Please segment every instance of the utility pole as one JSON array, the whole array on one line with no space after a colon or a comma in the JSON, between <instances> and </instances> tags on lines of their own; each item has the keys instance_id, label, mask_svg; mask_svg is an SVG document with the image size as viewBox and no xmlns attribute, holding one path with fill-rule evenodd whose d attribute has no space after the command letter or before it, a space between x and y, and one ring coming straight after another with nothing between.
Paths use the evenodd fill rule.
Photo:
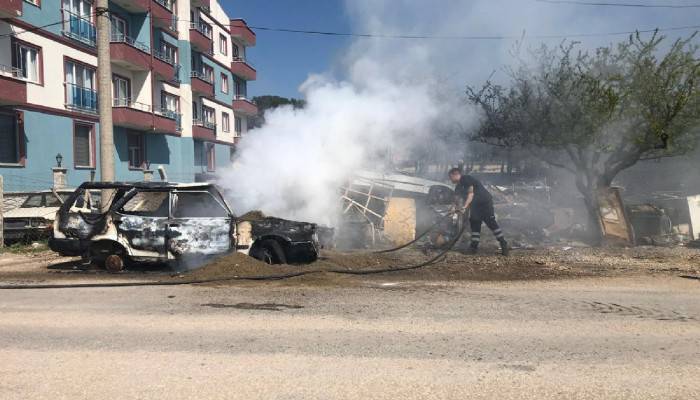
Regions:
<instances>
[{"instance_id":1,"label":"utility pole","mask_svg":"<svg viewBox=\"0 0 700 400\"><path fill-rule=\"evenodd\" d=\"M0 248L1 250L4 246L4 230L3 219L4 199L4 188L3 186L4 184L2 175L0 175Z\"/></svg>"},{"instance_id":2,"label":"utility pole","mask_svg":"<svg viewBox=\"0 0 700 400\"><path fill-rule=\"evenodd\" d=\"M108 0L97 0L96 4L98 69L98 75L100 138L100 180L104 182L115 181L114 164L114 145L113 130L112 107L112 79L110 49L111 23L108 8Z\"/></svg>"}]
</instances>

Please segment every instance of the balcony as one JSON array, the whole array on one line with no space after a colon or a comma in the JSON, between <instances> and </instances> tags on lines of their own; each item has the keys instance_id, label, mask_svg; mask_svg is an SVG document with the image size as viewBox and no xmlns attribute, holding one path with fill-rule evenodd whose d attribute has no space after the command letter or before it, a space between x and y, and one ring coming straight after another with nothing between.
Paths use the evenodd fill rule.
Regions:
<instances>
[{"instance_id":1,"label":"balcony","mask_svg":"<svg viewBox=\"0 0 700 400\"><path fill-rule=\"evenodd\" d=\"M96 29L89 16L75 14L67 10L63 9L62 12L63 16L62 33L66 36L92 47L95 47L96 41Z\"/></svg>"},{"instance_id":2,"label":"balcony","mask_svg":"<svg viewBox=\"0 0 700 400\"><path fill-rule=\"evenodd\" d=\"M248 81L252 81L256 80L257 76L257 71L245 60L241 58L237 58L239 59L234 59L231 65L231 72L242 79Z\"/></svg>"},{"instance_id":3,"label":"balcony","mask_svg":"<svg viewBox=\"0 0 700 400\"><path fill-rule=\"evenodd\" d=\"M0 105L19 105L27 103L27 83L17 77L22 75L19 69L3 65L0 65Z\"/></svg>"},{"instance_id":4,"label":"balcony","mask_svg":"<svg viewBox=\"0 0 700 400\"><path fill-rule=\"evenodd\" d=\"M206 97L214 97L214 86L212 81L209 77L202 73L195 71L191 72L191 88L193 92Z\"/></svg>"},{"instance_id":5,"label":"balcony","mask_svg":"<svg viewBox=\"0 0 700 400\"><path fill-rule=\"evenodd\" d=\"M256 46L256 34L249 28L244 20L240 19L235 19L231 21L230 27L231 37L239 41L248 47Z\"/></svg>"},{"instance_id":6,"label":"balcony","mask_svg":"<svg viewBox=\"0 0 700 400\"><path fill-rule=\"evenodd\" d=\"M237 113L243 114L247 116L254 116L258 114L258 108L256 104L249 100L244 96L236 95L232 107L234 112Z\"/></svg>"},{"instance_id":7,"label":"balcony","mask_svg":"<svg viewBox=\"0 0 700 400\"><path fill-rule=\"evenodd\" d=\"M173 111L165 109L160 109L155 112L154 131L161 133L170 133L168 134L178 133L179 134L182 130L181 121L182 117L180 113Z\"/></svg>"},{"instance_id":8,"label":"balcony","mask_svg":"<svg viewBox=\"0 0 700 400\"><path fill-rule=\"evenodd\" d=\"M200 52L208 54L212 54L213 44L211 36L211 29L207 30L202 24L192 23L190 29L190 42L193 49Z\"/></svg>"},{"instance_id":9,"label":"balcony","mask_svg":"<svg viewBox=\"0 0 700 400\"><path fill-rule=\"evenodd\" d=\"M196 7L200 7L208 10L209 8L210 10L210 5L211 1L209 0L191 0L191 7L198 8Z\"/></svg>"},{"instance_id":10,"label":"balcony","mask_svg":"<svg viewBox=\"0 0 700 400\"><path fill-rule=\"evenodd\" d=\"M18 17L22 15L23 5L23 0L0 0L0 18L11 18Z\"/></svg>"},{"instance_id":11,"label":"balcony","mask_svg":"<svg viewBox=\"0 0 700 400\"><path fill-rule=\"evenodd\" d=\"M178 74L179 70L179 66L176 65L174 60L166 55L162 52L155 50L153 52L154 57L153 62L153 67L154 73L167 81L174 81L179 82L179 78Z\"/></svg>"},{"instance_id":12,"label":"balcony","mask_svg":"<svg viewBox=\"0 0 700 400\"><path fill-rule=\"evenodd\" d=\"M93 89L84 87L71 83L65 83L66 95L66 108L77 111L95 114L98 112L98 98L97 91Z\"/></svg>"},{"instance_id":13,"label":"balcony","mask_svg":"<svg viewBox=\"0 0 700 400\"><path fill-rule=\"evenodd\" d=\"M150 47L127 36L119 34L113 34L111 38L110 50L111 62L115 64L130 70L142 71L146 71L150 70L151 59L150 52Z\"/></svg>"},{"instance_id":14,"label":"balcony","mask_svg":"<svg viewBox=\"0 0 700 400\"><path fill-rule=\"evenodd\" d=\"M175 35L177 34L177 24L178 20L173 11L174 9L174 0L152 0L151 15L154 26L164 29Z\"/></svg>"},{"instance_id":15,"label":"balcony","mask_svg":"<svg viewBox=\"0 0 700 400\"><path fill-rule=\"evenodd\" d=\"M143 14L149 12L149 7L151 3L151 0L112 0L110 1L119 6L130 13L135 14Z\"/></svg>"},{"instance_id":16,"label":"balcony","mask_svg":"<svg viewBox=\"0 0 700 400\"><path fill-rule=\"evenodd\" d=\"M197 139L210 140L216 140L216 124L206 121L199 119L195 119L193 122L193 137Z\"/></svg>"},{"instance_id":17,"label":"balcony","mask_svg":"<svg viewBox=\"0 0 700 400\"><path fill-rule=\"evenodd\" d=\"M151 130L154 124L152 110L150 105L132 101L131 99L119 98L113 100L112 116L114 125L142 131Z\"/></svg>"}]
</instances>

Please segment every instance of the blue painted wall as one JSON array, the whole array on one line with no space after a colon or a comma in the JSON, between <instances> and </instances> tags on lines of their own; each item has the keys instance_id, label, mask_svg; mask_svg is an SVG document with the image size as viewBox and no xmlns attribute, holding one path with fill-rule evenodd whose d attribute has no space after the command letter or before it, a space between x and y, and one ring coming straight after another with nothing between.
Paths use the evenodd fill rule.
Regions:
<instances>
[{"instance_id":1,"label":"blue painted wall","mask_svg":"<svg viewBox=\"0 0 700 400\"><path fill-rule=\"evenodd\" d=\"M52 168L56 166L55 155L60 152L63 157L62 166L68 169L67 176L68 185L74 187L90 179L91 169L74 169L73 152L73 118L32 111L24 111L24 136L27 159L24 167L0 167L0 174L5 178L5 191L18 191L45 190L53 185ZM159 165L164 165L170 181L192 182L196 173L206 171L206 158L203 164L196 165L195 158L197 152L195 143L199 143L199 155L203 154L202 142L196 142L192 139L158 134L146 133L146 157L151 163L151 168L155 171ZM116 126L114 131L115 151L115 169L116 179L122 181L143 181L143 172L139 170L130 170L128 166L128 155L126 129ZM96 165L99 165L99 124L95 123L95 133ZM229 160L223 157L224 151L217 148L217 166L220 159ZM96 180L100 179L99 170L96 170Z\"/></svg>"},{"instance_id":2,"label":"blue painted wall","mask_svg":"<svg viewBox=\"0 0 700 400\"><path fill-rule=\"evenodd\" d=\"M151 43L150 26L150 17L146 14L132 14L121 7L111 2L109 2L109 10L126 21L128 25L128 35L137 41L150 47Z\"/></svg>"},{"instance_id":3,"label":"blue painted wall","mask_svg":"<svg viewBox=\"0 0 700 400\"><path fill-rule=\"evenodd\" d=\"M192 54L191 45L188 41L184 41L180 40L178 43L178 52L179 62L181 67L180 72L180 82L189 85L191 84L191 79L190 74L192 70L191 66L192 60ZM181 106L192 106L190 105L183 105Z\"/></svg>"},{"instance_id":4,"label":"blue painted wall","mask_svg":"<svg viewBox=\"0 0 700 400\"><path fill-rule=\"evenodd\" d=\"M61 0L46 0L41 2L41 8L27 2L23 2L23 14L20 19L35 26L40 26L47 25L47 21L54 22L61 20ZM62 24L55 25L43 28L48 31L61 36Z\"/></svg>"}]
</instances>

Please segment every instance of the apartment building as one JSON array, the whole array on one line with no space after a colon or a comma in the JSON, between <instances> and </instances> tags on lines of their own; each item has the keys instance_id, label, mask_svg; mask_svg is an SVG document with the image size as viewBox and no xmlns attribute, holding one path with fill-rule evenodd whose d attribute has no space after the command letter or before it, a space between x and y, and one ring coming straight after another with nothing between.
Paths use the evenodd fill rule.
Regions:
<instances>
[{"instance_id":1,"label":"apartment building","mask_svg":"<svg viewBox=\"0 0 700 400\"><path fill-rule=\"evenodd\" d=\"M247 99L247 83L256 79L256 71L246 60L247 48L256 45L256 35L242 19L230 19L217 0L110 0L112 87L116 175L118 180L143 180L143 170L164 166L170 180L189 181L205 179L228 164L237 142L247 130L248 118L257 113L257 107ZM91 179L99 179L99 119L98 111L95 6L92 0L0 0L0 79L0 174L5 177L5 191L21 191L47 187L52 182L52 168L58 164L67 169L67 183L72 186Z\"/></svg>"}]
</instances>

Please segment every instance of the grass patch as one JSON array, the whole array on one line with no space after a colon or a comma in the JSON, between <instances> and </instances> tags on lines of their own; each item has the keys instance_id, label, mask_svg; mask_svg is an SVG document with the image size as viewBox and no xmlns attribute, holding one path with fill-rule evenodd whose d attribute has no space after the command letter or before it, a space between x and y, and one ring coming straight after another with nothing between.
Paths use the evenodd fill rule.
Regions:
<instances>
[{"instance_id":1,"label":"grass patch","mask_svg":"<svg viewBox=\"0 0 700 400\"><path fill-rule=\"evenodd\" d=\"M15 254L26 254L31 255L40 253L49 250L48 242L44 240L45 241L38 241L30 243L14 243L8 246L0 248L0 254L6 253Z\"/></svg>"}]
</instances>

